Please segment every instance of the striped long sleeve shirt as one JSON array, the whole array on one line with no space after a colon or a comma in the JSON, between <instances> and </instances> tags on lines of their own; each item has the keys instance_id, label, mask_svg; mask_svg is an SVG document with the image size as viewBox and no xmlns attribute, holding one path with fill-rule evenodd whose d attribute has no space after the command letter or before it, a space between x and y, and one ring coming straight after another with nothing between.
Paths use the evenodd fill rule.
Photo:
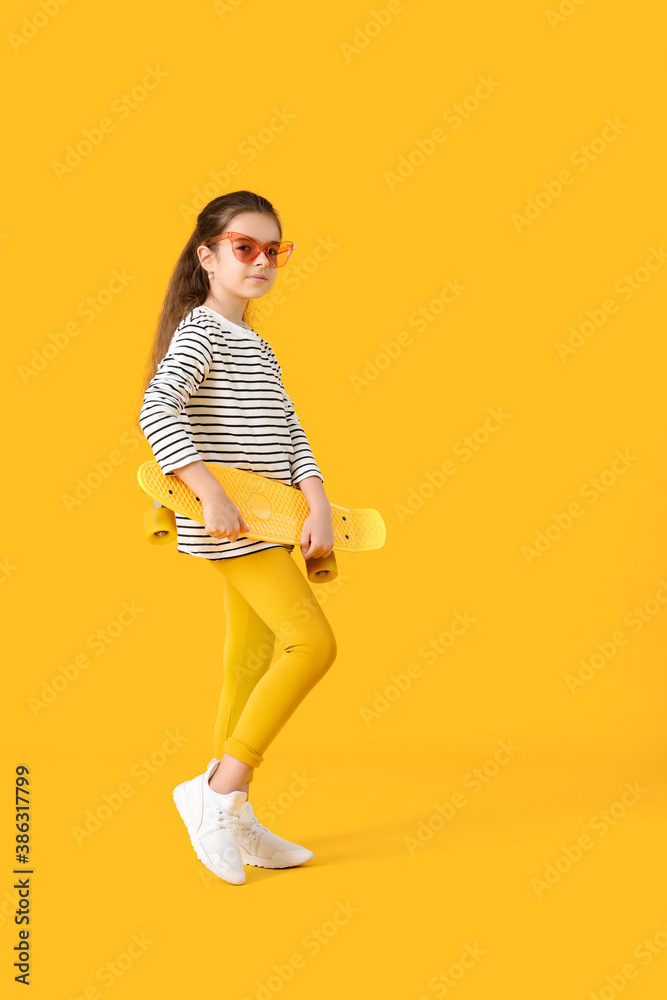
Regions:
<instances>
[{"instance_id":1,"label":"striped long sleeve shirt","mask_svg":"<svg viewBox=\"0 0 667 1000\"><path fill-rule=\"evenodd\" d=\"M173 334L170 346L145 392L139 420L143 432L164 474L198 460L215 462L257 473L292 486L312 475L323 477L282 380L282 370L270 345L249 327L236 325L208 306L200 305L185 316ZM235 542L207 535L203 524L176 513L177 551L213 560L239 556L274 547L286 547L291 551L295 546L239 536Z\"/></svg>"}]
</instances>

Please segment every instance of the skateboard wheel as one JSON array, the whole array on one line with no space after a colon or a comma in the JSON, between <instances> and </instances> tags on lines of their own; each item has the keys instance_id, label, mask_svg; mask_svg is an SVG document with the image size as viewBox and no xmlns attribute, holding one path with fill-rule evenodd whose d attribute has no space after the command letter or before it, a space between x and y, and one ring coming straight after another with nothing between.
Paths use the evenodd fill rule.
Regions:
<instances>
[{"instance_id":1,"label":"skateboard wheel","mask_svg":"<svg viewBox=\"0 0 667 1000\"><path fill-rule=\"evenodd\" d=\"M165 507L154 507L144 514L144 528L146 541L152 544L164 544L176 541L177 535L175 516L173 511Z\"/></svg>"},{"instance_id":2,"label":"skateboard wheel","mask_svg":"<svg viewBox=\"0 0 667 1000\"><path fill-rule=\"evenodd\" d=\"M338 574L334 551L332 551L328 556L324 557L311 558L306 560L307 575L309 580L313 583L323 583L332 581Z\"/></svg>"}]
</instances>

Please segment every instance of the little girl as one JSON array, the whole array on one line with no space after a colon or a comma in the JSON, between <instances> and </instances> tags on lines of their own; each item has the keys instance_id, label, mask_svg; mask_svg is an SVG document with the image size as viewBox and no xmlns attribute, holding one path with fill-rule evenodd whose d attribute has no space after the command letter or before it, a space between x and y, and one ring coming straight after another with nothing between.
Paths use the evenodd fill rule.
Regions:
<instances>
[{"instance_id":1,"label":"little girl","mask_svg":"<svg viewBox=\"0 0 667 1000\"><path fill-rule=\"evenodd\" d=\"M214 730L213 755L204 773L175 787L173 797L199 859L214 873L233 885L245 882L244 864L275 868L299 865L313 858L313 852L278 836L259 824L249 800L249 784L269 745L301 702L332 665L337 652L334 634L306 579L291 556L294 546L246 537L249 525L203 462L215 462L257 473L301 489L309 504L309 514L304 523L299 544L304 558L330 555L334 542L331 508L323 487L323 477L281 378L282 370L270 345L244 321L250 300L266 295L275 283L278 268L286 265L296 244L283 240L279 216L267 199L246 190L214 198L198 215L196 227L178 259L167 288L145 381L139 424L162 471L183 481L202 501L204 525L176 513L178 551L204 560L223 579L226 632L223 653L223 683ZM280 655L271 666L277 637Z\"/></svg>"}]
</instances>

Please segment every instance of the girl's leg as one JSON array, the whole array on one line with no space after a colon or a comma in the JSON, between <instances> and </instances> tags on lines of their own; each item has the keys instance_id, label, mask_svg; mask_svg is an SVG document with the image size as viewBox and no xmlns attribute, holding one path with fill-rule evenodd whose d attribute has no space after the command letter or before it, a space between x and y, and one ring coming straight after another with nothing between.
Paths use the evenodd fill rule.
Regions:
<instances>
[{"instance_id":1,"label":"girl's leg","mask_svg":"<svg viewBox=\"0 0 667 1000\"><path fill-rule=\"evenodd\" d=\"M279 546L245 556L208 562L234 588L276 638L281 654L270 667L254 671L254 682L247 696L240 713L233 706L229 716L235 715L236 721L222 748L222 760L209 783L214 790L225 791L243 787L239 782L238 762L254 769L262 763L264 752L307 694L324 675L335 660L337 650L335 636L307 580L302 574L287 549ZM248 615L244 620L256 637L255 619Z\"/></svg>"},{"instance_id":2,"label":"girl's leg","mask_svg":"<svg viewBox=\"0 0 667 1000\"><path fill-rule=\"evenodd\" d=\"M223 652L223 681L214 728L214 744L213 753L216 758L223 758L225 743L233 731L250 694L256 683L269 667L274 652L275 636L249 604L228 579L224 579L224 604L226 631ZM227 756L223 770L229 787L215 787L219 791L224 792L239 789L249 793L249 782L253 777L253 768L248 774L248 765ZM223 784L219 767L216 786Z\"/></svg>"}]
</instances>

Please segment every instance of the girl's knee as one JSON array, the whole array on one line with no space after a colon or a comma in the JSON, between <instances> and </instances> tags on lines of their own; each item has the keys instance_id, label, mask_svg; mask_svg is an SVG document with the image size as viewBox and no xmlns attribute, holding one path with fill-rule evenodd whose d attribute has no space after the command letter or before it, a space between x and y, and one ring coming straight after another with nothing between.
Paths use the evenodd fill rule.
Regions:
<instances>
[{"instance_id":1,"label":"girl's knee","mask_svg":"<svg viewBox=\"0 0 667 1000\"><path fill-rule=\"evenodd\" d=\"M335 661L337 654L337 644L335 636L328 622L325 627L320 631L317 645L317 649L322 669L322 672L326 672Z\"/></svg>"},{"instance_id":2,"label":"girl's knee","mask_svg":"<svg viewBox=\"0 0 667 1000\"><path fill-rule=\"evenodd\" d=\"M283 648L284 653L297 652L307 655L313 666L318 668L321 677L326 672L336 659L337 653L337 644L335 636L328 622L325 618L316 629L309 629L307 633L292 637L292 640L286 643Z\"/></svg>"},{"instance_id":3,"label":"girl's knee","mask_svg":"<svg viewBox=\"0 0 667 1000\"><path fill-rule=\"evenodd\" d=\"M337 654L337 644L335 636L333 632L330 629L322 643L322 654L324 659L328 666L332 665L336 658Z\"/></svg>"}]
</instances>

